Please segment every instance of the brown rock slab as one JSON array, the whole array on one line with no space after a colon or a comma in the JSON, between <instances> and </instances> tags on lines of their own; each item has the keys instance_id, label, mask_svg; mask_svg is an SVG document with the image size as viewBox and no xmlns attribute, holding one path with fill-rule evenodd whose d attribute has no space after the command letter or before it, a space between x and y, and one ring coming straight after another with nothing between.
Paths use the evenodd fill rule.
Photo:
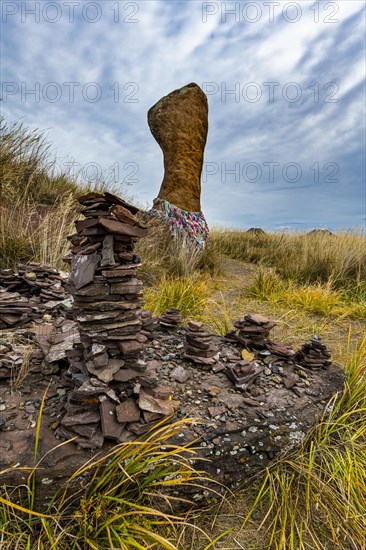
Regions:
<instances>
[{"instance_id":1,"label":"brown rock slab","mask_svg":"<svg viewBox=\"0 0 366 550\"><path fill-rule=\"evenodd\" d=\"M165 416L174 414L176 409L179 405L176 401L168 399L159 399L154 397L143 388L140 389L138 404L140 408L144 411L161 414Z\"/></svg>"},{"instance_id":2,"label":"brown rock slab","mask_svg":"<svg viewBox=\"0 0 366 550\"><path fill-rule=\"evenodd\" d=\"M83 205L86 204L92 204L100 202L104 202L103 193L95 192L88 192L87 194L81 195L77 197L78 202Z\"/></svg>"},{"instance_id":3,"label":"brown rock slab","mask_svg":"<svg viewBox=\"0 0 366 550\"><path fill-rule=\"evenodd\" d=\"M254 314L246 316L246 319L255 323L255 324L262 325L267 324L269 321L269 319L264 316L260 314Z\"/></svg>"},{"instance_id":4,"label":"brown rock slab","mask_svg":"<svg viewBox=\"0 0 366 550\"><path fill-rule=\"evenodd\" d=\"M137 422L140 417L140 409L135 400L133 399L128 399L116 407L116 413L118 421L123 424L124 423Z\"/></svg>"},{"instance_id":5,"label":"brown rock slab","mask_svg":"<svg viewBox=\"0 0 366 550\"><path fill-rule=\"evenodd\" d=\"M299 377L297 374L293 373L289 373L284 377L283 381L286 388L289 389L293 387L299 379Z\"/></svg>"},{"instance_id":6,"label":"brown rock slab","mask_svg":"<svg viewBox=\"0 0 366 550\"><path fill-rule=\"evenodd\" d=\"M226 413L227 411L226 407L222 406L217 406L215 407L208 407L208 411L209 413L212 417L219 416L220 416Z\"/></svg>"},{"instance_id":7,"label":"brown rock slab","mask_svg":"<svg viewBox=\"0 0 366 550\"><path fill-rule=\"evenodd\" d=\"M143 411L143 417L146 423L149 423L162 419L163 417L164 416L158 413L152 413L147 411Z\"/></svg>"},{"instance_id":8,"label":"brown rock slab","mask_svg":"<svg viewBox=\"0 0 366 550\"><path fill-rule=\"evenodd\" d=\"M173 369L170 374L170 378L179 382L180 383L185 383L191 376L191 372L178 365L178 366Z\"/></svg>"},{"instance_id":9,"label":"brown rock slab","mask_svg":"<svg viewBox=\"0 0 366 550\"><path fill-rule=\"evenodd\" d=\"M193 321L192 320L188 322L188 324L189 328L194 331L200 331L202 329L203 325L203 322Z\"/></svg>"},{"instance_id":10,"label":"brown rock slab","mask_svg":"<svg viewBox=\"0 0 366 550\"><path fill-rule=\"evenodd\" d=\"M85 219L83 220L79 220L75 222L76 230L79 232L84 231L82 230L86 229L93 227L96 227L98 224L98 220L92 219Z\"/></svg>"},{"instance_id":11,"label":"brown rock slab","mask_svg":"<svg viewBox=\"0 0 366 550\"><path fill-rule=\"evenodd\" d=\"M94 423L96 424L80 425L73 425L72 427L72 431L76 434L88 439L92 439L96 434L98 429L98 423Z\"/></svg>"},{"instance_id":12,"label":"brown rock slab","mask_svg":"<svg viewBox=\"0 0 366 550\"><path fill-rule=\"evenodd\" d=\"M111 211L118 221L132 225L138 225L139 221L137 217L133 214L128 209L123 206L118 204L112 207Z\"/></svg>"},{"instance_id":13,"label":"brown rock slab","mask_svg":"<svg viewBox=\"0 0 366 550\"><path fill-rule=\"evenodd\" d=\"M110 359L106 365L101 366L97 365L94 361L89 361L86 363L86 367L89 372L97 377L101 382L107 383L111 382L115 373L123 366L124 361L112 360Z\"/></svg>"},{"instance_id":14,"label":"brown rock slab","mask_svg":"<svg viewBox=\"0 0 366 550\"><path fill-rule=\"evenodd\" d=\"M111 294L134 294L139 293L143 285L141 281L134 277L125 282L119 282L117 283L111 282Z\"/></svg>"},{"instance_id":15,"label":"brown rock slab","mask_svg":"<svg viewBox=\"0 0 366 550\"><path fill-rule=\"evenodd\" d=\"M109 285L105 283L106 284L89 284L83 288L79 288L77 291L77 296L95 297L98 296L104 297L109 294Z\"/></svg>"},{"instance_id":16,"label":"brown rock slab","mask_svg":"<svg viewBox=\"0 0 366 550\"><path fill-rule=\"evenodd\" d=\"M204 150L206 142L208 129L208 106L207 97L197 84L191 83L161 98L148 112L148 123L152 134L163 151L165 171L158 198L166 200L182 209L194 212L201 212L200 200L201 190L200 180L203 163Z\"/></svg>"},{"instance_id":17,"label":"brown rock slab","mask_svg":"<svg viewBox=\"0 0 366 550\"><path fill-rule=\"evenodd\" d=\"M116 220L102 218L99 221L99 225L108 230L108 232L120 235L124 235L132 237L136 237L140 238L147 235L147 230L148 229L130 225Z\"/></svg>"},{"instance_id":18,"label":"brown rock slab","mask_svg":"<svg viewBox=\"0 0 366 550\"><path fill-rule=\"evenodd\" d=\"M67 415L62 419L61 424L67 427L71 427L75 425L84 425L96 423L100 421L100 417L99 412L95 411L90 411L79 414L71 415Z\"/></svg>"},{"instance_id":19,"label":"brown rock slab","mask_svg":"<svg viewBox=\"0 0 366 550\"><path fill-rule=\"evenodd\" d=\"M122 206L128 210L133 214L136 214L139 210L138 208L124 201L124 200L117 196L108 192L104 192L104 200L105 200L110 204L115 205L117 204Z\"/></svg>"},{"instance_id":20,"label":"brown rock slab","mask_svg":"<svg viewBox=\"0 0 366 550\"><path fill-rule=\"evenodd\" d=\"M114 240L113 235L108 235L104 238L102 248L102 258L100 264L101 267L108 266L115 266L116 264L114 257L114 248L113 250Z\"/></svg>"},{"instance_id":21,"label":"brown rock slab","mask_svg":"<svg viewBox=\"0 0 366 550\"><path fill-rule=\"evenodd\" d=\"M117 418L116 411L116 405L106 399L101 402L100 407L100 411L102 430L104 438L109 438L119 440L122 435L123 430L125 426L125 423L120 423Z\"/></svg>"},{"instance_id":22,"label":"brown rock slab","mask_svg":"<svg viewBox=\"0 0 366 550\"><path fill-rule=\"evenodd\" d=\"M142 343L141 343L136 340L125 340L118 343L118 346L122 352L123 355L126 356L135 355L140 353L143 348L143 347Z\"/></svg>"},{"instance_id":23,"label":"brown rock slab","mask_svg":"<svg viewBox=\"0 0 366 550\"><path fill-rule=\"evenodd\" d=\"M152 388L146 389L146 392L150 394L154 397L160 399L166 400L170 398L172 393L171 389L169 387L161 385L156 385L156 386Z\"/></svg>"},{"instance_id":24,"label":"brown rock slab","mask_svg":"<svg viewBox=\"0 0 366 550\"><path fill-rule=\"evenodd\" d=\"M113 380L124 383L129 381L140 376L141 372L131 369L126 369L122 368L116 372L113 377Z\"/></svg>"},{"instance_id":25,"label":"brown rock slab","mask_svg":"<svg viewBox=\"0 0 366 550\"><path fill-rule=\"evenodd\" d=\"M136 275L137 273L137 267L136 265L132 265L130 266L121 266L117 267L114 269L106 270L102 271L102 275L107 279L117 279L121 278L132 277Z\"/></svg>"}]
</instances>

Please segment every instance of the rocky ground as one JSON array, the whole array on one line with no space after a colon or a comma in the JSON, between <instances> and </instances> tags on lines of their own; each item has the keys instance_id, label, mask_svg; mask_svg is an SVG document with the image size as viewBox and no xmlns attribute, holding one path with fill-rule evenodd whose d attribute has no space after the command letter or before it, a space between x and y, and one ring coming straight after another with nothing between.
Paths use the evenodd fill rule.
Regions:
<instances>
[{"instance_id":1,"label":"rocky ground","mask_svg":"<svg viewBox=\"0 0 366 550\"><path fill-rule=\"evenodd\" d=\"M177 435L176 442L181 444L198 439L198 455L210 459L199 464L215 479L234 489L269 462L280 451L300 442L334 393L342 389L343 377L341 369L333 365L315 370L286 361L267 350L251 353L244 349L242 344L231 339L214 336L214 342L219 351L215 364L206 366L195 364L183 357L187 330L181 327L166 331L158 329L146 346L144 356L149 365L158 371L160 384L170 389L171 398L179 403L176 417L190 416L199 420ZM55 322L45 322L32 329L25 328L14 331L3 331L0 352L3 360L14 361L11 377L0 381L0 467L3 482L15 486L25 482L28 472L21 468L33 466L36 431L42 400L45 399L37 457L37 461L49 452L40 464L38 480L43 500L68 478L71 472L91 458L94 451L79 449L73 441L48 452L61 443L54 435L64 415L70 380L66 375L68 366L64 351L78 341L77 327L72 320L60 320ZM236 365L254 360L258 368L249 385L227 377L228 365ZM20 361L25 349L29 350L29 369L22 382L19 377ZM140 421L141 428L137 428L131 438L144 433L149 426ZM129 392L132 398L137 390L136 383L131 383ZM110 442L102 448L102 453L116 443Z\"/></svg>"}]
</instances>

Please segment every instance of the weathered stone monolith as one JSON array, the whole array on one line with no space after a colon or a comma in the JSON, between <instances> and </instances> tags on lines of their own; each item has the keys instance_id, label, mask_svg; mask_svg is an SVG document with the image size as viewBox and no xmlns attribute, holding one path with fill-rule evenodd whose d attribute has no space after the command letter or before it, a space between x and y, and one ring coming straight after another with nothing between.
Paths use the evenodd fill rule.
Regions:
<instances>
[{"instance_id":1,"label":"weathered stone monolith","mask_svg":"<svg viewBox=\"0 0 366 550\"><path fill-rule=\"evenodd\" d=\"M173 204L181 209L193 212L201 212L200 196L201 192L201 185L200 181L203 163L204 151L208 129L208 106L207 97L198 85L193 82L183 87L174 91L160 99L148 112L148 122L151 132L163 151L165 171L158 198Z\"/></svg>"}]
</instances>

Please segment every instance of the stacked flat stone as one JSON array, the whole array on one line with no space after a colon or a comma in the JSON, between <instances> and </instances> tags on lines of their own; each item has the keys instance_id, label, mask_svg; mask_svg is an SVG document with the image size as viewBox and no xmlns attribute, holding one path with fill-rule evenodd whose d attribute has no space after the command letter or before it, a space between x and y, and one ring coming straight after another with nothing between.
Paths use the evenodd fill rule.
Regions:
<instances>
[{"instance_id":1,"label":"stacked flat stone","mask_svg":"<svg viewBox=\"0 0 366 550\"><path fill-rule=\"evenodd\" d=\"M255 382L258 377L263 371L263 367L254 361L241 360L233 364L228 364L225 369L225 373L229 380L231 380L234 384L236 389L241 391L245 391L251 387Z\"/></svg>"},{"instance_id":2,"label":"stacked flat stone","mask_svg":"<svg viewBox=\"0 0 366 550\"><path fill-rule=\"evenodd\" d=\"M217 355L219 351L218 347L214 341L213 335L203 329L203 322L189 321L188 325L186 328L186 337L184 351L184 357L195 363L205 365L214 365L217 361Z\"/></svg>"},{"instance_id":3,"label":"stacked flat stone","mask_svg":"<svg viewBox=\"0 0 366 550\"><path fill-rule=\"evenodd\" d=\"M34 314L37 318L41 313L35 308L33 308L29 302L28 298L22 296L17 292L8 292L1 288L0 293L0 328L16 327L21 326L32 320Z\"/></svg>"},{"instance_id":4,"label":"stacked flat stone","mask_svg":"<svg viewBox=\"0 0 366 550\"><path fill-rule=\"evenodd\" d=\"M252 315L247 315L235 322L234 325L239 331L236 336L236 340L243 344L247 348L250 350L260 350L264 348L267 340L268 340L270 330L277 324L270 321L262 315L258 314L254 314Z\"/></svg>"},{"instance_id":5,"label":"stacked flat stone","mask_svg":"<svg viewBox=\"0 0 366 550\"><path fill-rule=\"evenodd\" d=\"M0 286L4 287L7 291L18 292L22 295L29 298L33 296L39 296L42 302L46 302L52 300L64 300L66 297L66 291L65 286L68 278L68 274L53 267L48 264L43 264L32 262L28 265L19 264L17 271L10 269L6 269L0 270Z\"/></svg>"},{"instance_id":6,"label":"stacked flat stone","mask_svg":"<svg viewBox=\"0 0 366 550\"><path fill-rule=\"evenodd\" d=\"M160 399L152 395L147 399L158 383L157 376L140 357L147 338L141 332L142 283L138 277L137 268L141 259L133 253L135 242L148 233L136 217L137 209L111 194L89 193L78 199L83 207L80 211L86 218L76 222L77 233L69 237L72 247L68 258L71 264L70 286L74 299L74 317L78 324L81 343L68 353L70 364L69 375L78 387L69 393L65 416L57 433L60 438L77 437L77 442L80 446L94 448L102 446L105 438L126 442L134 433L133 428L136 423L143 430L148 426L145 416L170 414L174 411L173 402Z\"/></svg>"},{"instance_id":7,"label":"stacked flat stone","mask_svg":"<svg viewBox=\"0 0 366 550\"><path fill-rule=\"evenodd\" d=\"M160 315L159 321L160 327L165 330L176 329L181 323L181 317L179 309L174 308L170 308L166 310L166 311L161 317Z\"/></svg>"},{"instance_id":8,"label":"stacked flat stone","mask_svg":"<svg viewBox=\"0 0 366 550\"><path fill-rule=\"evenodd\" d=\"M46 264L32 263L28 265L19 264L17 271L10 269L6 269L0 270L0 328L15 327L23 326L31 322L41 320L45 313L53 312L67 296L66 291L66 286L68 278L68 274L58 270Z\"/></svg>"},{"instance_id":9,"label":"stacked flat stone","mask_svg":"<svg viewBox=\"0 0 366 550\"><path fill-rule=\"evenodd\" d=\"M265 344L265 350L261 351L259 355L265 364L274 364L278 366L291 366L294 362L294 358L296 353L291 345L277 342L267 341Z\"/></svg>"},{"instance_id":10,"label":"stacked flat stone","mask_svg":"<svg viewBox=\"0 0 366 550\"><path fill-rule=\"evenodd\" d=\"M295 358L296 363L299 364L303 367L311 369L317 369L328 368L332 363L331 359L331 355L324 344L320 341L320 337L316 337L318 338L313 338L310 342L303 345L300 350L296 353Z\"/></svg>"},{"instance_id":11,"label":"stacked flat stone","mask_svg":"<svg viewBox=\"0 0 366 550\"><path fill-rule=\"evenodd\" d=\"M23 356L21 352L22 351L14 350L12 344L3 342L5 343L0 343L0 380L4 379L15 378L17 370L23 363Z\"/></svg>"},{"instance_id":12,"label":"stacked flat stone","mask_svg":"<svg viewBox=\"0 0 366 550\"><path fill-rule=\"evenodd\" d=\"M149 310L142 310L141 315L141 320L142 324L141 333L149 339L154 339L156 330L157 330L159 323L159 319L153 316L152 312Z\"/></svg>"}]
</instances>

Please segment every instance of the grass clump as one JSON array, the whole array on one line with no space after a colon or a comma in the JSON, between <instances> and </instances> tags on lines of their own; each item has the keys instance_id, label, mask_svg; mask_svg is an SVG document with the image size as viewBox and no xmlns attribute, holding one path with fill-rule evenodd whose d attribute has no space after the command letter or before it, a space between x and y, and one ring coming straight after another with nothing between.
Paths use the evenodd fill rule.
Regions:
<instances>
[{"instance_id":1,"label":"grass clump","mask_svg":"<svg viewBox=\"0 0 366 550\"><path fill-rule=\"evenodd\" d=\"M16 503L4 488L0 494L0 546L5 550L35 550L41 548L45 550L110 550L115 547L120 550L158 548L169 550L184 550L180 543L181 531L191 528L189 512L178 514L171 511L170 504L177 503L177 497L170 496L166 489L173 490L184 485L196 486L199 490L207 480L191 466L189 458L194 457L195 451L187 445L179 446L172 444L168 441L194 420L183 419L172 424L162 421L141 440L116 445L107 455L95 458L72 474L64 489L55 495L48 509L43 513L35 509L35 486L33 481L43 460L31 471L28 480L29 508L25 508ZM77 493L69 489L79 478L81 487L85 486L82 480L88 479L86 486ZM205 534L206 542L200 548L210 549L212 541Z\"/></svg>"},{"instance_id":2,"label":"grass clump","mask_svg":"<svg viewBox=\"0 0 366 550\"><path fill-rule=\"evenodd\" d=\"M318 283L302 285L290 280L284 280L272 269L266 270L261 267L249 286L248 291L248 295L252 298L274 304L282 304L309 313L330 316L334 316L358 319L366 319L366 301L361 293L359 296L360 301L353 301L341 291L336 289L332 280L324 284L319 282Z\"/></svg>"},{"instance_id":3,"label":"grass clump","mask_svg":"<svg viewBox=\"0 0 366 550\"><path fill-rule=\"evenodd\" d=\"M72 195L67 195L61 202L49 207L40 207L30 203L24 205L19 201L11 207L1 208L0 229L0 268L16 268L19 263L27 263L33 261L50 264L60 268L65 267L62 258L70 247L66 237L74 231L74 221L77 217L77 208Z\"/></svg>"},{"instance_id":4,"label":"grass clump","mask_svg":"<svg viewBox=\"0 0 366 550\"><path fill-rule=\"evenodd\" d=\"M146 308L152 310L157 316L163 313L169 308L175 308L179 309L183 320L190 318L201 318L203 312L206 307L210 293L209 285L206 279L196 277L164 277L158 286L146 289L144 294L146 301Z\"/></svg>"},{"instance_id":5,"label":"grass clump","mask_svg":"<svg viewBox=\"0 0 366 550\"><path fill-rule=\"evenodd\" d=\"M44 134L38 130L29 130L21 123L16 122L12 124L7 123L3 117L0 117L0 166L2 177L2 184L0 190L0 204L5 205L12 205L15 200L25 204L29 201L45 205L51 205L58 201L59 197L71 194L76 195L80 190L80 184L65 172L60 174L56 174L56 161L50 159L50 145L46 140Z\"/></svg>"}]
</instances>

